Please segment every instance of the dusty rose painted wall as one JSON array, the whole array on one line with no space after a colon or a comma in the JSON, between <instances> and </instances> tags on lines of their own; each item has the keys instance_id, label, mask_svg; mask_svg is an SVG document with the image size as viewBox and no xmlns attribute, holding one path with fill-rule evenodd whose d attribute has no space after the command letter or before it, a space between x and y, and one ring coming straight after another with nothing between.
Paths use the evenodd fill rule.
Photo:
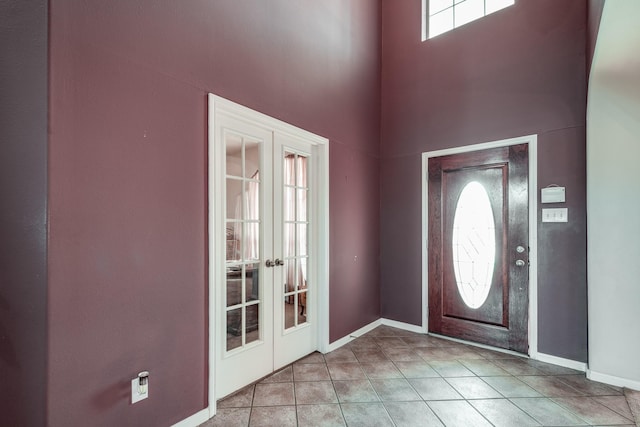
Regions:
<instances>
[{"instance_id":1,"label":"dusty rose painted wall","mask_svg":"<svg viewBox=\"0 0 640 427\"><path fill-rule=\"evenodd\" d=\"M47 277L47 199L47 0L13 0L0 2L0 113L0 284L0 426L42 426L45 422L45 398L47 331L46 319Z\"/></svg>"},{"instance_id":2,"label":"dusty rose painted wall","mask_svg":"<svg viewBox=\"0 0 640 427\"><path fill-rule=\"evenodd\" d=\"M423 152L531 134L539 135L539 187L553 183L566 186L570 223L563 225L539 224L539 351L568 359L587 361L586 277L585 139L586 79L586 1L520 0L511 7L425 42L420 41L421 0L396 1L382 0L383 32L381 183L381 284L382 316L412 324L421 324L421 171L420 157Z\"/></svg>"},{"instance_id":3,"label":"dusty rose painted wall","mask_svg":"<svg viewBox=\"0 0 640 427\"><path fill-rule=\"evenodd\" d=\"M368 0L288 1L220 1L120 0L114 1L64 0L51 3L51 72L49 320L50 340L48 382L48 422L52 426L96 425L170 425L206 407L206 145L206 92L212 92L329 138L331 167L331 340L335 340L379 317L379 166L380 4ZM129 379L143 369L151 371L149 400L129 406Z\"/></svg>"}]
</instances>

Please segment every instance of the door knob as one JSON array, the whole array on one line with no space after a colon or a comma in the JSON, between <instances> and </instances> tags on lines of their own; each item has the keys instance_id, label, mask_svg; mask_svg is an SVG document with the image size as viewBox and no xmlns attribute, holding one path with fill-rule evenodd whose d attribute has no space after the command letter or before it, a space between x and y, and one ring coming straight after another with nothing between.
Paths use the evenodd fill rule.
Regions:
<instances>
[{"instance_id":1,"label":"door knob","mask_svg":"<svg viewBox=\"0 0 640 427\"><path fill-rule=\"evenodd\" d=\"M268 258L265 262L266 267L273 267L277 264L273 261L269 259Z\"/></svg>"},{"instance_id":2,"label":"door knob","mask_svg":"<svg viewBox=\"0 0 640 427\"><path fill-rule=\"evenodd\" d=\"M275 261L275 266L280 266L284 265L284 261L278 258Z\"/></svg>"},{"instance_id":3,"label":"door knob","mask_svg":"<svg viewBox=\"0 0 640 427\"><path fill-rule=\"evenodd\" d=\"M519 267L522 267L526 265L525 261L521 260L516 260L515 265Z\"/></svg>"}]
</instances>

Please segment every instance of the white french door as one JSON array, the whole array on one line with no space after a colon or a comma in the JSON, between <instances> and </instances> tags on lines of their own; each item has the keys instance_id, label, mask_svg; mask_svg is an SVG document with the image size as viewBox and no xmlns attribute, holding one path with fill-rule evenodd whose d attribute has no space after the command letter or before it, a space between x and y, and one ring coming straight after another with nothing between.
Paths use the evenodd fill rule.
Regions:
<instances>
[{"instance_id":1,"label":"white french door","mask_svg":"<svg viewBox=\"0 0 640 427\"><path fill-rule=\"evenodd\" d=\"M318 265L317 261L318 229L315 223L318 201L316 188L318 180L317 144L305 137L276 128L264 116L227 101L223 104L233 109L215 108L211 124L213 140L213 164L210 168L210 245L210 264L213 295L210 314L213 318L215 365L214 389L216 399L223 397L318 348Z\"/></svg>"},{"instance_id":2,"label":"white french door","mask_svg":"<svg viewBox=\"0 0 640 427\"><path fill-rule=\"evenodd\" d=\"M313 172L313 154L310 145L299 139L283 134L276 134L274 148L274 242L275 254L282 257L274 272L276 287L274 294L274 365L277 369L317 349L317 333L312 324L316 315L317 300L314 280L316 263L312 262L314 255L313 215L312 202L316 199L311 177Z\"/></svg>"}]
</instances>

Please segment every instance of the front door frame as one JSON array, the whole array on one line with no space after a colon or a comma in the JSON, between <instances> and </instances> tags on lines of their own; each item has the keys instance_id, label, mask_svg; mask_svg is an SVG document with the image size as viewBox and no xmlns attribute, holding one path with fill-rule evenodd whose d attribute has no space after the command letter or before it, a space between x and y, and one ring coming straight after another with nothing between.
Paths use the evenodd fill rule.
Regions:
<instances>
[{"instance_id":1,"label":"front door frame","mask_svg":"<svg viewBox=\"0 0 640 427\"><path fill-rule=\"evenodd\" d=\"M525 136L446 149L426 152L422 152L422 329L424 333L428 333L428 252L429 245L428 226L428 179L429 175L428 162L429 158L476 151L522 144L528 144L528 155L529 175L528 179L529 201L529 245L530 249L529 258L529 323L528 327L529 357L536 359L538 355L538 326L537 273L537 218L538 214L537 189L537 134Z\"/></svg>"},{"instance_id":2,"label":"front door frame","mask_svg":"<svg viewBox=\"0 0 640 427\"><path fill-rule=\"evenodd\" d=\"M212 418L216 413L215 377L216 345L216 295L215 284L219 274L220 268L224 268L225 253L218 225L223 217L222 203L216 203L216 195L224 194L222 180L216 178L216 173L222 166L223 159L216 155L214 124L217 110L240 117L250 117L252 122L261 124L277 132L300 137L316 147L316 180L313 182L318 202L313 213L315 225L313 231L317 245L316 260L317 282L316 289L317 309L316 333L318 350L325 353L329 346L329 140L216 95L208 93L208 161L207 165L208 181L207 197L208 201L207 243L208 257L208 298L206 306L206 312L208 316L208 388L208 408L202 411L208 412L208 418Z\"/></svg>"}]
</instances>

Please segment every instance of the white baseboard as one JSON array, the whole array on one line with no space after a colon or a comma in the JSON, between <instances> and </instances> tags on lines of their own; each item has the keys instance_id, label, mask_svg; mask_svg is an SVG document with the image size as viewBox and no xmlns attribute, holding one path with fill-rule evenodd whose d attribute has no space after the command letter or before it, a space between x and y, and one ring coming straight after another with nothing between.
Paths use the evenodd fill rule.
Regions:
<instances>
[{"instance_id":1,"label":"white baseboard","mask_svg":"<svg viewBox=\"0 0 640 427\"><path fill-rule=\"evenodd\" d=\"M426 329L422 327L389 319L381 318L355 331L346 336L335 341L327 346L327 353L335 350L347 344L351 341L382 325L390 326L395 328L418 333L427 333Z\"/></svg>"},{"instance_id":2,"label":"white baseboard","mask_svg":"<svg viewBox=\"0 0 640 427\"><path fill-rule=\"evenodd\" d=\"M196 427L210 419L210 412L208 408L206 408L173 425L172 427Z\"/></svg>"},{"instance_id":3,"label":"white baseboard","mask_svg":"<svg viewBox=\"0 0 640 427\"><path fill-rule=\"evenodd\" d=\"M564 367L582 372L587 372L587 364L583 362L580 362L555 356L550 355L538 352L538 353L530 355L532 359L547 363Z\"/></svg>"},{"instance_id":4,"label":"white baseboard","mask_svg":"<svg viewBox=\"0 0 640 427\"><path fill-rule=\"evenodd\" d=\"M611 375L601 373L588 369L587 372L587 378L591 380L619 387L624 387L640 391L640 381L636 381Z\"/></svg>"},{"instance_id":5,"label":"white baseboard","mask_svg":"<svg viewBox=\"0 0 640 427\"><path fill-rule=\"evenodd\" d=\"M382 324L388 326L412 332L418 333L422 333L426 334L428 332L426 328L419 326L401 322L389 319L384 318L380 320L382 320Z\"/></svg>"},{"instance_id":6,"label":"white baseboard","mask_svg":"<svg viewBox=\"0 0 640 427\"><path fill-rule=\"evenodd\" d=\"M372 330L381 325L382 325L382 319L379 319L355 331L350 334L331 343L327 347L327 353L335 350L347 344L351 341Z\"/></svg>"}]
</instances>

